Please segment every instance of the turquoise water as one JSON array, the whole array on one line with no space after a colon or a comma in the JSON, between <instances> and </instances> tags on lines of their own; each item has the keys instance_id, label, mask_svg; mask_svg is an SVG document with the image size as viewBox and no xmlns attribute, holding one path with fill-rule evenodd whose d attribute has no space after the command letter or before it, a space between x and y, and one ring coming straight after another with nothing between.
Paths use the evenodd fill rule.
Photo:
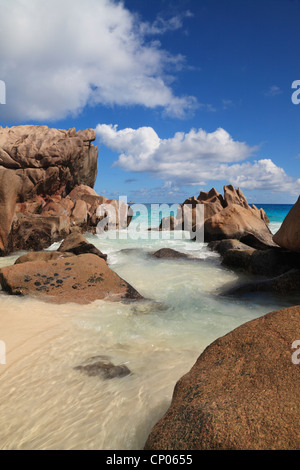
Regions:
<instances>
[{"instance_id":1,"label":"turquoise water","mask_svg":"<svg viewBox=\"0 0 300 470\"><path fill-rule=\"evenodd\" d=\"M267 214L269 218L270 222L270 228L273 233L276 233L279 229L284 219L293 206L294 205L274 204L257 204L256 206L259 208L263 208Z\"/></svg>"}]
</instances>

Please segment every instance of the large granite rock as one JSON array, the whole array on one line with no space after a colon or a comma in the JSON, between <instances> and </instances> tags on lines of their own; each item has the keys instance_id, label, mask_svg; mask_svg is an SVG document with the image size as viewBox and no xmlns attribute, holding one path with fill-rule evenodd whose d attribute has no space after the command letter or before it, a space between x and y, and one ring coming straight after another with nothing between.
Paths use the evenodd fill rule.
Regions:
<instances>
[{"instance_id":1,"label":"large granite rock","mask_svg":"<svg viewBox=\"0 0 300 470\"><path fill-rule=\"evenodd\" d=\"M98 149L90 143L95 140L95 133L92 128L77 132L74 128L67 130L51 129L46 126L25 125L9 128L0 128L0 167L15 170L15 174L21 177L22 185L20 197L26 199L37 194L66 194L79 184L84 184L93 187L96 179L98 160Z\"/></svg>"},{"instance_id":2,"label":"large granite rock","mask_svg":"<svg viewBox=\"0 0 300 470\"><path fill-rule=\"evenodd\" d=\"M46 260L43 258L30 262L24 262L11 266L5 267L0 270L0 283L4 291L12 295L27 295L44 300L60 304L69 302L73 302L81 304L86 304L99 299L114 301L118 301L128 299L137 300L141 300L142 296L130 285L109 268L105 260L94 254L84 254L76 256L72 256L68 258L62 257Z\"/></svg>"},{"instance_id":3,"label":"large granite rock","mask_svg":"<svg viewBox=\"0 0 300 470\"><path fill-rule=\"evenodd\" d=\"M59 241L65 237L70 233L70 218L65 216L59 216L51 215L47 216L35 214L28 215L20 214L16 214L13 219L6 247L6 252L25 251L39 251L49 247L52 243Z\"/></svg>"},{"instance_id":4,"label":"large granite rock","mask_svg":"<svg viewBox=\"0 0 300 470\"><path fill-rule=\"evenodd\" d=\"M98 150L92 143L95 139L95 132L91 129L77 132L73 129L65 130L51 129L46 126L25 125L11 128L0 128L0 255L5 255L12 251L25 250L41 250L62 239L75 230L96 232L99 223L104 219L108 221L104 228L106 230L110 228L122 229L128 226L132 217L128 205L121 201L110 200L97 194L93 187L97 176ZM111 226L114 218L112 214L116 215L116 224Z\"/></svg>"},{"instance_id":5,"label":"large granite rock","mask_svg":"<svg viewBox=\"0 0 300 470\"><path fill-rule=\"evenodd\" d=\"M14 170L7 170L0 167L0 254L5 252L7 248L8 240L9 235L14 215L19 192L21 191L22 183L21 177L15 174ZM0 150L1 153L1 147Z\"/></svg>"},{"instance_id":6,"label":"large granite rock","mask_svg":"<svg viewBox=\"0 0 300 470\"><path fill-rule=\"evenodd\" d=\"M25 248L14 242L8 242L16 209L21 212L29 210L28 204L32 206L40 195L44 200L52 196L65 197L75 186L82 184L93 187L97 176L98 150L92 143L95 139L95 132L91 129L77 132L73 129L65 130L51 129L46 126L25 125L23 126L0 128L0 251L4 254L9 250ZM54 215L59 217L63 213L56 208ZM37 249L34 245L28 249ZM40 207L35 207L38 212ZM13 238L18 238L14 233ZM25 207L19 206L25 203Z\"/></svg>"},{"instance_id":7,"label":"large granite rock","mask_svg":"<svg viewBox=\"0 0 300 470\"><path fill-rule=\"evenodd\" d=\"M298 306L271 313L243 325L211 344L201 355L194 366L176 385L171 405L168 411L153 429L144 448L152 450L253 450L300 449L300 367L292 362L292 345L295 340L300 339L300 307Z\"/></svg>"},{"instance_id":8,"label":"large granite rock","mask_svg":"<svg viewBox=\"0 0 300 470\"><path fill-rule=\"evenodd\" d=\"M274 242L282 247L292 251L300 253L300 196L296 203L292 208L284 220L278 232L273 237Z\"/></svg>"},{"instance_id":9,"label":"large granite rock","mask_svg":"<svg viewBox=\"0 0 300 470\"><path fill-rule=\"evenodd\" d=\"M257 217L252 211L239 205L233 204L228 206L220 212L205 221L204 227L205 229L205 241L210 242L210 241L226 239L236 239L240 240L243 237L250 234L262 242L271 246L274 245L272 238L272 234L266 223L262 219Z\"/></svg>"}]
</instances>

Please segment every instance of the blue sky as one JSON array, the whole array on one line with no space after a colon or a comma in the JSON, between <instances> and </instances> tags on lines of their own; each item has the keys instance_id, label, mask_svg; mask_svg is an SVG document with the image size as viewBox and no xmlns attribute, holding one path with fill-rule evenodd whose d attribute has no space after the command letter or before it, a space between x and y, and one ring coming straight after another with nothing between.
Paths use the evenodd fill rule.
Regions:
<instances>
[{"instance_id":1,"label":"blue sky","mask_svg":"<svg viewBox=\"0 0 300 470\"><path fill-rule=\"evenodd\" d=\"M4 126L32 123L62 128L96 128L99 151L99 172L95 189L108 197L123 195L136 202L181 202L187 197L214 186L221 192L223 184L231 183L241 187L252 203L294 203L300 192L300 105L292 104L292 83L300 78L300 64L298 55L300 6L299 0L126 0L122 3L110 0L0 0L0 79L5 81L7 90L6 105L0 105L0 124Z\"/></svg>"}]
</instances>

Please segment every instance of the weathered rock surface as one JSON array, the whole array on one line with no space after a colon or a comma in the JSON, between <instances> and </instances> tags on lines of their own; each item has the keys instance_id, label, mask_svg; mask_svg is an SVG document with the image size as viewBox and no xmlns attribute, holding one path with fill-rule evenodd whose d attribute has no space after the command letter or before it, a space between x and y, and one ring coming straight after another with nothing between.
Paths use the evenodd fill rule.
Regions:
<instances>
[{"instance_id":1,"label":"weathered rock surface","mask_svg":"<svg viewBox=\"0 0 300 470\"><path fill-rule=\"evenodd\" d=\"M204 225L205 231L205 240L209 242L214 240L231 239L237 239L239 240L243 237L250 234L254 236L263 243L271 246L274 245L271 232L265 222L257 217L249 210L241 206L233 204L227 207L212 217L206 220Z\"/></svg>"},{"instance_id":2,"label":"weathered rock surface","mask_svg":"<svg viewBox=\"0 0 300 470\"><path fill-rule=\"evenodd\" d=\"M106 261L107 259L107 255L103 253L99 250L92 244L88 242L82 234L78 233L74 233L67 236L60 246L57 252L62 252L64 253L68 252L77 255L90 253L98 256Z\"/></svg>"},{"instance_id":3,"label":"weathered rock surface","mask_svg":"<svg viewBox=\"0 0 300 470\"><path fill-rule=\"evenodd\" d=\"M28 199L36 194L66 194L79 184L84 184L93 187L96 180L98 159L98 149L91 144L95 139L95 133L93 129L88 129L78 132L74 129L65 130L51 129L46 126L25 125L23 126L0 128L0 167L15 170L15 174L21 177L22 183L20 198Z\"/></svg>"},{"instance_id":4,"label":"weathered rock surface","mask_svg":"<svg viewBox=\"0 0 300 470\"><path fill-rule=\"evenodd\" d=\"M7 170L0 167L0 254L4 253L7 248L9 234L11 229L12 221L14 216L16 204L18 199L18 195L22 185L21 178L15 174L15 172L11 170ZM1 155L1 147L0 149L0 157Z\"/></svg>"},{"instance_id":5,"label":"weathered rock surface","mask_svg":"<svg viewBox=\"0 0 300 470\"><path fill-rule=\"evenodd\" d=\"M107 216L109 222L105 228L126 228L132 219L127 204L99 196L93 188L97 176L98 150L92 143L95 139L95 133L92 128L83 131L50 129L46 126L25 125L11 128L0 128L0 256L18 250L41 250L62 239L75 230L95 232L98 223ZM111 227L111 213L112 207L116 213L116 227ZM100 204L106 204L106 208L99 214Z\"/></svg>"},{"instance_id":6,"label":"weathered rock surface","mask_svg":"<svg viewBox=\"0 0 300 470\"><path fill-rule=\"evenodd\" d=\"M65 237L70 233L70 218L63 216L47 216L35 214L28 215L20 214L16 214L13 219L10 232L7 243L6 250L10 252L21 251L39 251L49 247L52 243L59 241Z\"/></svg>"},{"instance_id":7,"label":"weathered rock surface","mask_svg":"<svg viewBox=\"0 0 300 470\"><path fill-rule=\"evenodd\" d=\"M119 365L115 365L110 361L104 357L100 356L99 357L95 356L95 357L88 360L83 364L73 368L82 372L91 377L97 377L108 380L116 377L121 378L130 375L131 373L130 369L124 364Z\"/></svg>"},{"instance_id":8,"label":"weathered rock surface","mask_svg":"<svg viewBox=\"0 0 300 470\"><path fill-rule=\"evenodd\" d=\"M28 247L26 243L19 247L15 240L8 241L17 204L25 204L24 210L28 209L31 201L35 201L38 196L47 197L55 196L64 197L76 186L82 184L93 186L96 180L98 160L98 149L90 143L95 140L94 130L90 129L77 132L73 129L66 130L50 129L46 126L27 125L8 128L0 128L0 248L3 255L8 251L23 249L40 249L45 247L35 242L38 246ZM57 217L69 215L61 208L56 207L52 214ZM17 234L13 233L11 238L18 238ZM19 205L16 210L23 210ZM26 239L31 240L30 235Z\"/></svg>"},{"instance_id":9,"label":"weathered rock surface","mask_svg":"<svg viewBox=\"0 0 300 470\"><path fill-rule=\"evenodd\" d=\"M104 259L92 254L82 254L82 255L48 261L40 260L18 264L11 266L5 267L0 270L0 282L2 289L12 295L28 295L52 302L57 303L75 302L81 304L86 304L98 299L103 299L113 301L117 301L125 299L141 300L142 296L131 286L110 269Z\"/></svg>"},{"instance_id":10,"label":"weathered rock surface","mask_svg":"<svg viewBox=\"0 0 300 470\"><path fill-rule=\"evenodd\" d=\"M255 250L250 248L246 249L229 249L224 253L223 258L222 265L229 267L233 269L246 271L251 273L251 261ZM259 274L263 275L263 272Z\"/></svg>"},{"instance_id":11,"label":"weathered rock surface","mask_svg":"<svg viewBox=\"0 0 300 470\"><path fill-rule=\"evenodd\" d=\"M275 243L282 247L292 251L300 253L300 196L296 203L292 208L284 220L278 232L274 235L273 239Z\"/></svg>"},{"instance_id":12,"label":"weathered rock surface","mask_svg":"<svg viewBox=\"0 0 300 470\"><path fill-rule=\"evenodd\" d=\"M176 385L171 405L168 411L153 429L144 448L151 450L282 450L300 449L300 367L292 362L292 344L300 335L300 307L298 306L270 313L243 325L211 344L201 355L194 366Z\"/></svg>"}]
</instances>

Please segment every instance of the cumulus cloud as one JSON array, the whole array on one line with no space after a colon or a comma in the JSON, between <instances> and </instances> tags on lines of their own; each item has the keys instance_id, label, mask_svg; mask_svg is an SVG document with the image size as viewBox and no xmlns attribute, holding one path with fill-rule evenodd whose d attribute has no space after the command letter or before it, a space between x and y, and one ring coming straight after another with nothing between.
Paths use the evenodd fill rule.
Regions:
<instances>
[{"instance_id":1,"label":"cumulus cloud","mask_svg":"<svg viewBox=\"0 0 300 470\"><path fill-rule=\"evenodd\" d=\"M256 161L248 160L259 147L251 147L244 142L235 141L226 130L220 128L213 132L209 133L202 129L192 129L188 133L178 132L170 139L161 139L152 127L130 128L119 130L116 125L99 124L96 129L97 136L102 143L109 148L119 153L118 161L113 164L127 171L138 172L146 172L156 177L180 186L185 185L195 185L202 186L208 182L225 180L243 188L251 190L258 189L295 194L300 193L300 180L296 180L289 176L270 159L263 159Z\"/></svg>"},{"instance_id":2,"label":"cumulus cloud","mask_svg":"<svg viewBox=\"0 0 300 470\"><path fill-rule=\"evenodd\" d=\"M189 96L176 96L170 85L171 71L183 65L182 55L173 56L161 48L159 41L150 41L149 34L161 34L181 27L184 17L174 17L168 20L158 19L152 25L148 23L143 24L139 18L126 9L123 3L112 0L0 0L0 78L7 83L7 105L1 111L12 119L53 120L77 114L87 105L141 105L150 108L162 107L163 110L173 116L182 117L196 106L196 98Z\"/></svg>"}]
</instances>

